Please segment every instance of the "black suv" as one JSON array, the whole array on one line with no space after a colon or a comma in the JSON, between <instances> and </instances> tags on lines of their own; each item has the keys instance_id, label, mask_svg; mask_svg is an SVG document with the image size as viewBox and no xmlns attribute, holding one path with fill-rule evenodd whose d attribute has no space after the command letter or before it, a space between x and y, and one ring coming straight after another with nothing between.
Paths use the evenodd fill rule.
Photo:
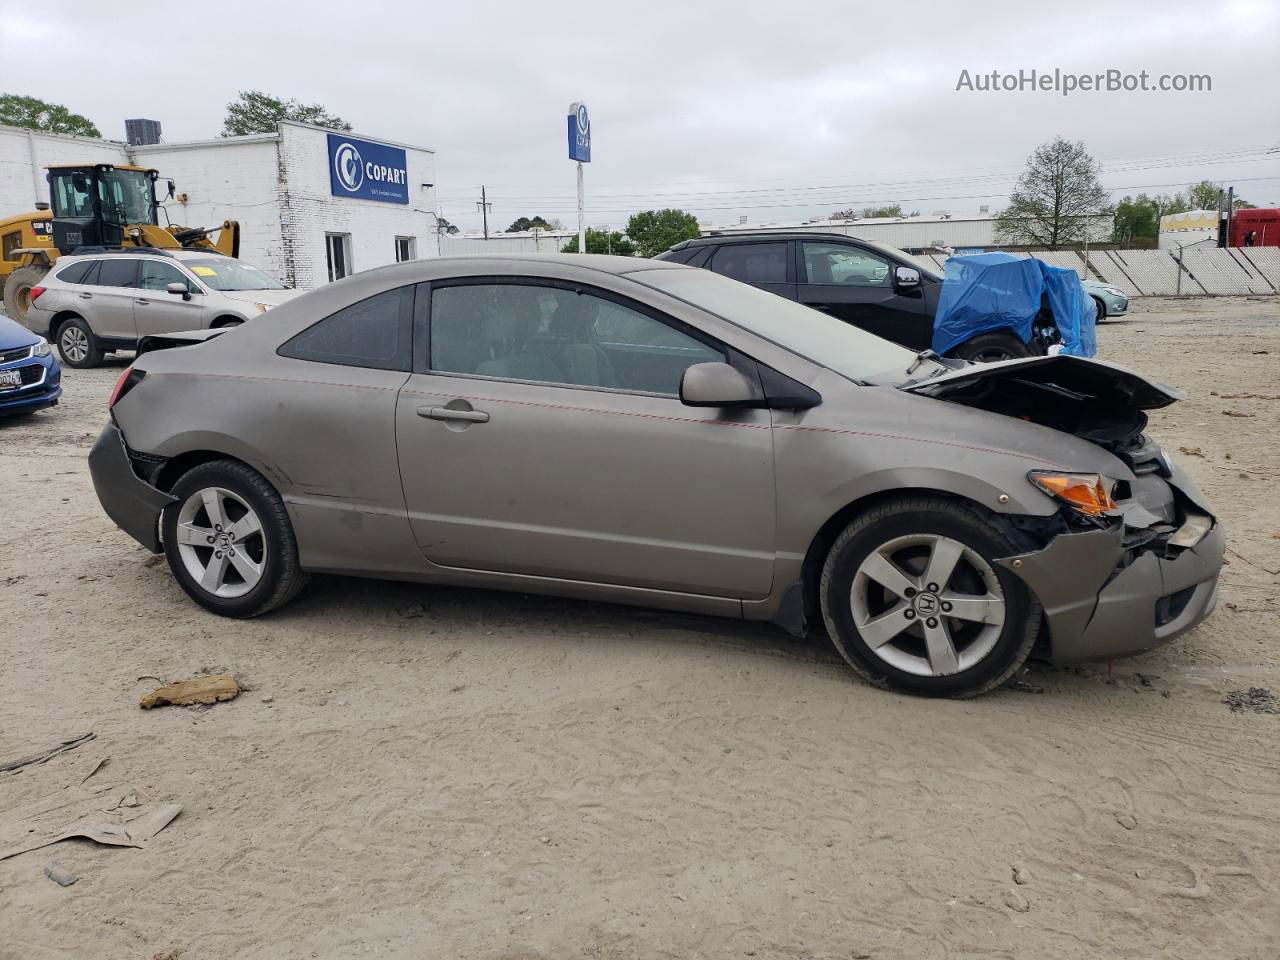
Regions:
<instances>
[{"instance_id":1,"label":"black suv","mask_svg":"<svg viewBox=\"0 0 1280 960\"><path fill-rule=\"evenodd\" d=\"M944 278L935 268L890 246L838 234L795 232L762 232L705 236L681 242L656 258L709 269L828 313L862 329L917 351L931 347L934 318ZM1033 351L1013 334L996 333L980 335L948 352L964 359L992 360L1028 356Z\"/></svg>"}]
</instances>

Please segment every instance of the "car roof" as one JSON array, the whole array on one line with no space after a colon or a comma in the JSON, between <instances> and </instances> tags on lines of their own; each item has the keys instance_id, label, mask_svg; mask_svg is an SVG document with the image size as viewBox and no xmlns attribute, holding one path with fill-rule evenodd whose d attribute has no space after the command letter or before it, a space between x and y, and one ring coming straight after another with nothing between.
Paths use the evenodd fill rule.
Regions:
<instances>
[{"instance_id":1,"label":"car roof","mask_svg":"<svg viewBox=\"0 0 1280 960\"><path fill-rule=\"evenodd\" d=\"M211 250L167 249L147 247L129 247L127 248L91 248L76 253L63 255L58 258L58 262L95 258L148 257L182 260L200 259L225 256L219 252Z\"/></svg>"},{"instance_id":2,"label":"car roof","mask_svg":"<svg viewBox=\"0 0 1280 960\"><path fill-rule=\"evenodd\" d=\"M683 241L670 248L676 250L705 245L744 242L758 242L762 240L775 240L780 241L798 239L836 241L857 244L866 242L861 238L845 234L810 231L783 231L764 230L755 232L713 233Z\"/></svg>"}]
</instances>

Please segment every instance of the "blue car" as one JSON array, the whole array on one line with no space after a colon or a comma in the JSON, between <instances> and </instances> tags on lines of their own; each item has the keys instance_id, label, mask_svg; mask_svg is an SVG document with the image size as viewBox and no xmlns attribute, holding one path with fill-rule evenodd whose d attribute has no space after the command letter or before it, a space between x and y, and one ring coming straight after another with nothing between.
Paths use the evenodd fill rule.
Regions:
<instances>
[{"instance_id":1,"label":"blue car","mask_svg":"<svg viewBox=\"0 0 1280 960\"><path fill-rule=\"evenodd\" d=\"M21 325L0 315L0 416L36 410L56 404L61 396L61 369L46 339L36 335Z\"/></svg>"}]
</instances>

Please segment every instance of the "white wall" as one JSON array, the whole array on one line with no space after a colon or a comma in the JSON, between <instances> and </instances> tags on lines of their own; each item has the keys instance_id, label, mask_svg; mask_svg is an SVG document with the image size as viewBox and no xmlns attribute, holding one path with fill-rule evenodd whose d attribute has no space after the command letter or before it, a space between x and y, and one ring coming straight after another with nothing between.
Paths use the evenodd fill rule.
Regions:
<instances>
[{"instance_id":1,"label":"white wall","mask_svg":"<svg viewBox=\"0 0 1280 960\"><path fill-rule=\"evenodd\" d=\"M483 236L467 235L440 235L439 240L439 252L441 256L468 255L489 253L498 254L527 253L557 253L572 239L577 237L576 231L544 232L535 237L532 233L518 233L514 234L492 233L487 241Z\"/></svg>"},{"instance_id":2,"label":"white wall","mask_svg":"<svg viewBox=\"0 0 1280 960\"><path fill-rule=\"evenodd\" d=\"M80 163L101 163L122 164L128 162L124 144L111 141L37 133L13 127L0 126L0 219L34 210L35 201L49 202L49 190L44 168L49 165Z\"/></svg>"},{"instance_id":3,"label":"white wall","mask_svg":"<svg viewBox=\"0 0 1280 960\"><path fill-rule=\"evenodd\" d=\"M299 124L281 123L280 164L284 193L280 213L286 262L292 260L293 274L281 277L282 281L304 289L327 283L326 232L351 234L351 268L354 273L395 262L395 236L415 236L418 258L437 256L434 188L423 188L420 184L436 182L433 152L405 146L410 204L406 205L332 196L331 192L326 130ZM356 132L353 137L373 140Z\"/></svg>"},{"instance_id":4,"label":"white wall","mask_svg":"<svg viewBox=\"0 0 1280 960\"><path fill-rule=\"evenodd\" d=\"M279 206L277 136L267 136L186 144L164 144L133 148L137 164L159 169L162 179L173 179L178 198L186 196L185 204L179 199L164 201L171 222L190 227L213 227L230 218L241 224L241 258L274 277L284 279L289 271L283 253Z\"/></svg>"}]
</instances>

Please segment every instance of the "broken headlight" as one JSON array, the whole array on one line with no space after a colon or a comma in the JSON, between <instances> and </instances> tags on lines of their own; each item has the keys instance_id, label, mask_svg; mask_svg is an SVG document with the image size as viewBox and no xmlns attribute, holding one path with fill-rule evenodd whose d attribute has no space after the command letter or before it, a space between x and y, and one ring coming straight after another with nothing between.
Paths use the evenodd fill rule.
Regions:
<instances>
[{"instance_id":1,"label":"broken headlight","mask_svg":"<svg viewBox=\"0 0 1280 960\"><path fill-rule=\"evenodd\" d=\"M1028 480L1046 494L1065 504L1084 516L1097 517L1115 512L1118 508L1113 496L1116 481L1095 473L1062 473L1046 471L1029 471Z\"/></svg>"}]
</instances>

